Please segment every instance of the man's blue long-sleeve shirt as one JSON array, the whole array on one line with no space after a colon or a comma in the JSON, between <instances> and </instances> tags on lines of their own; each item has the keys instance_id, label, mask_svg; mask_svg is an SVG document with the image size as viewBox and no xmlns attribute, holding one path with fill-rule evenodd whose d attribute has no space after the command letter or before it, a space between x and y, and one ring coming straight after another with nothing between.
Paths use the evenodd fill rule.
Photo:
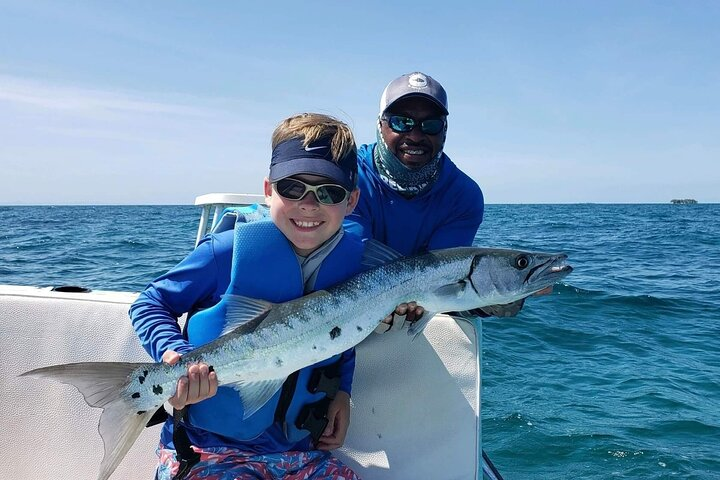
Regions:
<instances>
[{"instance_id":1,"label":"man's blue long-sleeve shirt","mask_svg":"<svg viewBox=\"0 0 720 480\"><path fill-rule=\"evenodd\" d=\"M376 144L361 145L358 151L359 185L361 192L359 202L353 213L346 219L345 228L365 238L373 238L386 244L404 255L416 254L436 249L471 245L483 218L484 208L483 194L476 182L456 167L444 153L440 163L439 176L430 189L412 198L405 198L382 181L375 168L373 160L373 149Z\"/></svg>"}]
</instances>

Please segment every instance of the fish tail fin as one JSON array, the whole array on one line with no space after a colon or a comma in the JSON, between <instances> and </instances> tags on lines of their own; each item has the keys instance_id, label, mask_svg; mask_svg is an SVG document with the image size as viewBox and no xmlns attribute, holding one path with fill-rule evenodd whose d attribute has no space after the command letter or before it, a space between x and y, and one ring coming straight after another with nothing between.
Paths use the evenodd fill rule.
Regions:
<instances>
[{"instance_id":1,"label":"fish tail fin","mask_svg":"<svg viewBox=\"0 0 720 480\"><path fill-rule=\"evenodd\" d=\"M153 414L155 410L138 411L128 398L123 398L122 392L128 381L131 373L143 364L135 363L103 362L87 362L45 367L26 372L20 375L38 378L46 378L74 386L79 390L88 405L104 409L100 418L98 429L104 444L104 455L100 468L98 480L106 480L111 475L138 437Z\"/></svg>"},{"instance_id":2,"label":"fish tail fin","mask_svg":"<svg viewBox=\"0 0 720 480\"><path fill-rule=\"evenodd\" d=\"M144 429L156 410L155 408L144 411L135 411L130 404L121 398L117 398L105 407L101 416L98 429L104 443L104 455L98 480L105 480L112 474Z\"/></svg>"}]
</instances>

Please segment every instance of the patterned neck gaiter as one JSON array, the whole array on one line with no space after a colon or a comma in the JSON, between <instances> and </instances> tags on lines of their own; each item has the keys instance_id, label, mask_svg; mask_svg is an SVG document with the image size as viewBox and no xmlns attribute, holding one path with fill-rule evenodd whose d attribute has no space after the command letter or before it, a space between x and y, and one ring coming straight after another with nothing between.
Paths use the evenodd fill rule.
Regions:
<instances>
[{"instance_id":1,"label":"patterned neck gaiter","mask_svg":"<svg viewBox=\"0 0 720 480\"><path fill-rule=\"evenodd\" d=\"M443 154L441 149L435 157L425 165L417 169L412 169L404 165L389 149L382 136L380 123L378 122L376 131L377 145L373 153L374 164L383 182L406 198L412 198L430 188L438 178L440 161Z\"/></svg>"}]
</instances>

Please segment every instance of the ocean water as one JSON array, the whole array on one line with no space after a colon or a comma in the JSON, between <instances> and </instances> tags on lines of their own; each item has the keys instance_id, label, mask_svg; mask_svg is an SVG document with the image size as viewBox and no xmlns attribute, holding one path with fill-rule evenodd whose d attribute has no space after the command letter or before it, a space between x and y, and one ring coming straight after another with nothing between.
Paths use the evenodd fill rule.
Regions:
<instances>
[{"instance_id":1,"label":"ocean water","mask_svg":"<svg viewBox=\"0 0 720 480\"><path fill-rule=\"evenodd\" d=\"M575 271L548 296L530 298L517 318L483 320L483 385L482 412L484 448L506 479L720 479L720 205L580 205L490 205L474 243L478 245L568 252ZM192 250L200 209L190 206L60 206L56 207L0 207L0 283L23 285L78 285L96 289L140 291L152 278L166 271Z\"/></svg>"}]
</instances>

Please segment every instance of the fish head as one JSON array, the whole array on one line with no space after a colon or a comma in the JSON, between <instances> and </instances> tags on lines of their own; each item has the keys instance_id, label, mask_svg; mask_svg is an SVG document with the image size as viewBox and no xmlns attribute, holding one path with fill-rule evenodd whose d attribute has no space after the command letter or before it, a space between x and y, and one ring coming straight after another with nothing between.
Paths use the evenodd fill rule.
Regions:
<instances>
[{"instance_id":1,"label":"fish head","mask_svg":"<svg viewBox=\"0 0 720 480\"><path fill-rule=\"evenodd\" d=\"M572 272L573 268L566 263L567 255L563 253L548 253L501 249L478 249L473 256L469 279L476 294L484 300L490 300L484 306L492 304L506 304L528 296L554 284L562 279Z\"/></svg>"}]
</instances>

